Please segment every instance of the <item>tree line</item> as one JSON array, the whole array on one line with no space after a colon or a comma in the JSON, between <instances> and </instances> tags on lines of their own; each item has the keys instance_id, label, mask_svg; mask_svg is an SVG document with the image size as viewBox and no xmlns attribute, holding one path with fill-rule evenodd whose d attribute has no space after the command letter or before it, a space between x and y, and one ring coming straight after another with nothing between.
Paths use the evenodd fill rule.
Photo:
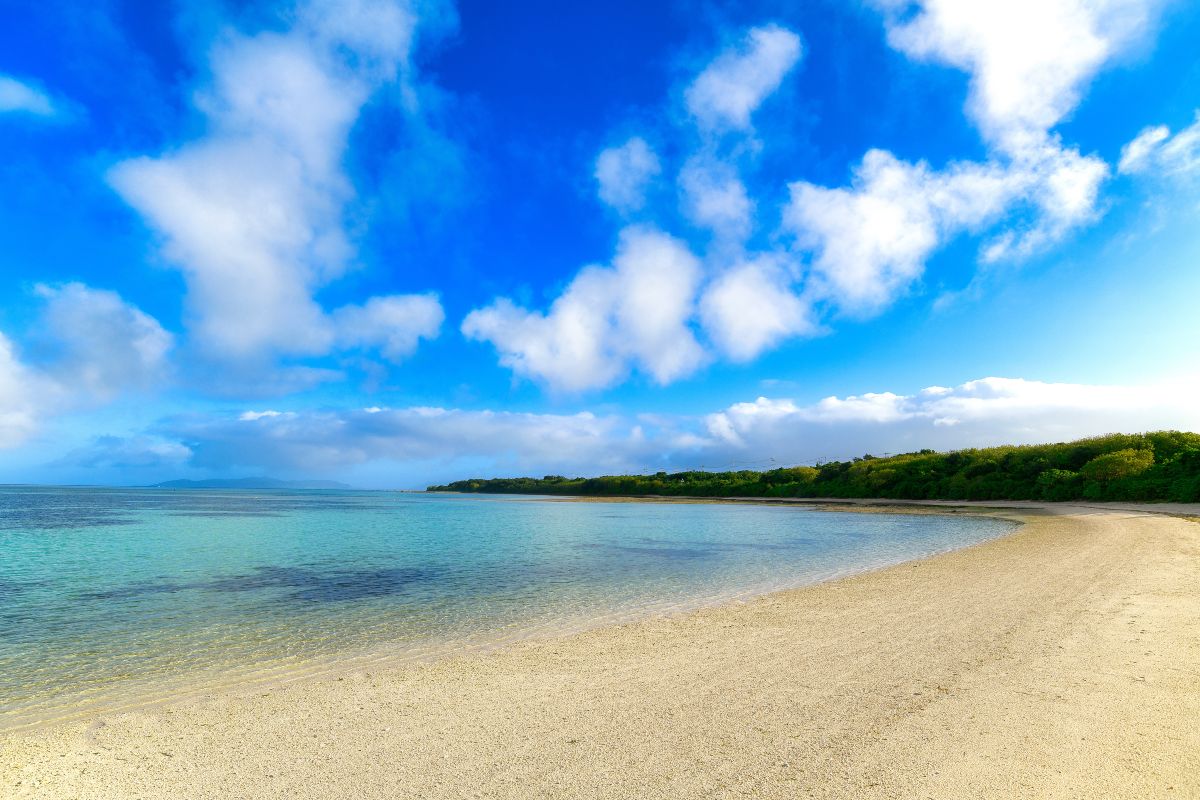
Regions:
<instances>
[{"instance_id":1,"label":"tree line","mask_svg":"<svg viewBox=\"0 0 1200 800\"><path fill-rule=\"evenodd\" d=\"M929 450L884 457L867 455L849 460L757 471L698 471L578 478L550 475L539 478L470 479L429 487L429 491L484 493L602 496L813 497L970 500L1113 501L1155 501L1200 502L1200 433L1163 431L1141 434L1113 434L1063 443L969 449L941 453Z\"/></svg>"}]
</instances>

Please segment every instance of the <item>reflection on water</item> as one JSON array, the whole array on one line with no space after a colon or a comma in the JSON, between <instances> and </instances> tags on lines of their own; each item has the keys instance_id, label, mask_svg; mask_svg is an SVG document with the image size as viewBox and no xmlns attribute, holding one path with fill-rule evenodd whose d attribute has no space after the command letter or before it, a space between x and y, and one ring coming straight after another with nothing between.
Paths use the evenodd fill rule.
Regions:
<instances>
[{"instance_id":1,"label":"reflection on water","mask_svg":"<svg viewBox=\"0 0 1200 800\"><path fill-rule=\"evenodd\" d=\"M192 675L262 669L353 652L420 653L536 632L578 628L594 622L689 607L801 584L966 545L1003 533L1011 524L989 519L828 513L793 507L692 504L590 504L527 498L431 496L377 492L141 490L0 487L0 725L52 713L123 690Z\"/></svg>"}]
</instances>

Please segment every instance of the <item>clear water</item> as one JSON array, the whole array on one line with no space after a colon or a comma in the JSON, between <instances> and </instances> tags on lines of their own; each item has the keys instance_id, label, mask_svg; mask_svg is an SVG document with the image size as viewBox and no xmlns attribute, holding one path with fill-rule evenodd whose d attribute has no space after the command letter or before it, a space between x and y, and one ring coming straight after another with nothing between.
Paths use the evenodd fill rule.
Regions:
<instances>
[{"instance_id":1,"label":"clear water","mask_svg":"<svg viewBox=\"0 0 1200 800\"><path fill-rule=\"evenodd\" d=\"M541 498L422 495L376 492L197 491L0 487L0 727L52 716L118 696L145 694L172 681L294 667L338 656L370 654L413 657L693 607L799 585L968 545L1007 532L1012 524L993 519L823 512L799 507L710 504L566 502Z\"/></svg>"}]
</instances>

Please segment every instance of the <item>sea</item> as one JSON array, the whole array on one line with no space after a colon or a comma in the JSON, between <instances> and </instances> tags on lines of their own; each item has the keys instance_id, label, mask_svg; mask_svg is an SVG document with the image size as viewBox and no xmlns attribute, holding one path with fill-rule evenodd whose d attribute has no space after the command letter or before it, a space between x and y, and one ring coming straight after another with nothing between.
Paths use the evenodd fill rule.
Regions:
<instances>
[{"instance_id":1,"label":"sea","mask_svg":"<svg viewBox=\"0 0 1200 800\"><path fill-rule=\"evenodd\" d=\"M529 496L423 494L379 491L192 490L0 486L0 728L13 728L151 702L186 692L257 681L287 680L324 671L432 658L746 599L969 546L1010 532L1015 523L986 517L830 512L803 506L672 502L592 502Z\"/></svg>"}]
</instances>

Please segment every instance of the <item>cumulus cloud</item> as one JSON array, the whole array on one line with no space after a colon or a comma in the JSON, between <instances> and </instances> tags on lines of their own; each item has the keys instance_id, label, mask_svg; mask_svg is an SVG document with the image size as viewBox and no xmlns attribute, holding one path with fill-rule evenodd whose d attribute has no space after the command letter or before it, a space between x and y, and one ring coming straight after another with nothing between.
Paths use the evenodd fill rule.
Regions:
<instances>
[{"instance_id":1,"label":"cumulus cloud","mask_svg":"<svg viewBox=\"0 0 1200 800\"><path fill-rule=\"evenodd\" d=\"M0 113L24 113L39 117L53 117L57 112L55 105L49 96L44 92L26 83L9 76L0 74Z\"/></svg>"},{"instance_id":2,"label":"cumulus cloud","mask_svg":"<svg viewBox=\"0 0 1200 800\"><path fill-rule=\"evenodd\" d=\"M632 227L624 230L611 267L592 266L582 270L546 313L522 309L503 297L484 309L473 310L461 324L467 338L491 342L499 352L501 363L520 375L542 382L556 390L577 391L610 385L635 367L661 385L693 371L705 360L703 350L688 326L701 276L700 264L682 242L652 228Z\"/></svg>"},{"instance_id":3,"label":"cumulus cloud","mask_svg":"<svg viewBox=\"0 0 1200 800\"><path fill-rule=\"evenodd\" d=\"M122 300L115 292L90 288L80 283L74 282L55 286L41 284L35 287L36 294L45 300L41 326L56 342L56 352L51 370L61 383L70 385L73 391L87 393L97 400L106 400L127 389L145 388L159 382L167 369L167 356L173 345L173 337L153 318Z\"/></svg>"},{"instance_id":4,"label":"cumulus cloud","mask_svg":"<svg viewBox=\"0 0 1200 800\"><path fill-rule=\"evenodd\" d=\"M717 129L748 130L751 126L751 117L765 99L775 91L800 58L802 49L800 38L794 33L775 24L750 29L739 43L723 53L705 68L687 88L684 96L688 111L702 128Z\"/></svg>"},{"instance_id":5,"label":"cumulus cloud","mask_svg":"<svg viewBox=\"0 0 1200 800\"><path fill-rule=\"evenodd\" d=\"M737 242L743 241L750 234L753 223L754 203L749 197L745 186L731 165L701 155L690 160L680 171L679 182L682 195L684 213L693 224L709 230L720 239Z\"/></svg>"},{"instance_id":6,"label":"cumulus cloud","mask_svg":"<svg viewBox=\"0 0 1200 800\"><path fill-rule=\"evenodd\" d=\"M150 388L163 379L173 339L156 320L123 301L116 293L71 283L59 286L39 285L34 291L45 303L31 337L45 350L38 359L22 358L13 342L0 332L0 448L15 446L31 436L45 417L112 399L120 393Z\"/></svg>"},{"instance_id":7,"label":"cumulus cloud","mask_svg":"<svg viewBox=\"0 0 1200 800\"><path fill-rule=\"evenodd\" d=\"M801 180L790 185L790 200L784 211L784 227L813 258L813 293L852 313L870 314L888 305L923 275L927 259L956 236L1000 227L981 248L980 260L986 264L1029 257L1097 218L1100 187L1110 173L1106 162L1064 145L1050 129L1076 106L1090 77L1149 26L1150 12L1146 4L1125 2L1080 3L1075 0L1032 0L1003 5L939 0L917 2L880 0L891 45L913 58L952 65L971 74L971 91L967 110L994 152L986 162L953 163L937 171L923 162L904 162L884 150L868 151L848 187L826 188Z\"/></svg>"},{"instance_id":8,"label":"cumulus cloud","mask_svg":"<svg viewBox=\"0 0 1200 800\"><path fill-rule=\"evenodd\" d=\"M901 159L882 148L867 150L846 186L826 186L802 179L790 183L777 228L766 231L759 202L742 177L765 144L755 140L751 117L799 61L802 49L798 35L774 25L751 28L736 45L717 55L682 92L688 115L681 124L696 144L675 173L683 219L711 236L698 249L702 271L696 304L691 283L677 286L676 309L694 305L698 314L682 323L702 328L716 352L733 360L748 360L790 337L816 334L822 315L841 313L862 318L879 313L919 283L932 256L959 236L978 236L981 273L1038 254L1100 217L1100 191L1110 172L1107 162L1066 143L1053 128L1077 105L1090 79L1149 28L1153 3L1024 0L1004 7L953 0L878 0L891 45L913 59L948 65L969 73L971 90L966 112L979 129L988 153L983 159L938 165ZM606 293L600 274L584 271L547 315L531 314L503 300L471 316L464 332L497 343L502 362L520 374L575 388L607 387L629 372L612 353L622 332L608 325L593 298ZM548 372L566 373L568 363L595 370L595 378L547 379ZM617 176L628 155L619 149L602 153L607 173ZM1187 164L1188 136L1181 132L1173 163ZM1175 144L1159 138L1151 144L1165 149ZM658 373L659 381L690 372ZM1148 149L1139 159L1159 158Z\"/></svg>"},{"instance_id":9,"label":"cumulus cloud","mask_svg":"<svg viewBox=\"0 0 1200 800\"><path fill-rule=\"evenodd\" d=\"M354 252L345 232L341 213L354 192L341 168L349 132L371 94L396 76L408 60L417 20L407 5L386 0L331 3L314 0L298 6L294 27L285 33L227 34L210 52L210 80L195 96L195 105L207 121L207 134L169 153L120 162L109 171L109 182L163 238L165 256L182 270L188 284L188 301L194 333L205 348L222 357L248 359L271 353L295 356L323 356L344 339L354 343L408 341L407 329L427 332L423 320L402 320L396 336L361 337L362 312L328 315L313 297L315 291L345 273ZM426 314L428 296L407 306ZM355 332L338 331L339 318L356 325ZM392 312L401 307L394 297L385 303Z\"/></svg>"},{"instance_id":10,"label":"cumulus cloud","mask_svg":"<svg viewBox=\"0 0 1200 800\"><path fill-rule=\"evenodd\" d=\"M1172 136L1169 127L1164 125L1149 127L1140 132L1137 137L1123 147L1117 170L1123 174L1156 174L1166 176L1182 176L1200 172L1200 110L1192 124Z\"/></svg>"},{"instance_id":11,"label":"cumulus cloud","mask_svg":"<svg viewBox=\"0 0 1200 800\"><path fill-rule=\"evenodd\" d=\"M755 205L728 154L720 153L719 141L742 141L751 134L751 115L779 85L801 56L800 37L784 28L772 25L749 29L738 43L715 57L684 90L688 124L708 143L691 156L676 177L682 214L692 225L712 233L713 250L701 260L681 241L651 227L626 227L611 267L590 266L580 271L545 313L522 308L504 297L470 313L460 327L466 337L493 343L504 366L556 390L577 391L607 387L638 371L661 385L691 374L711 358L693 330L704 327L720 351L740 360L810 326L804 304L793 294L786 276L775 267L745 255L744 244L754 228ZM663 164L642 137L632 137L622 145L600 152L594 169L601 199L624 214L643 209L647 184L663 172ZM705 299L702 315L697 302L702 292Z\"/></svg>"},{"instance_id":12,"label":"cumulus cloud","mask_svg":"<svg viewBox=\"0 0 1200 800\"><path fill-rule=\"evenodd\" d=\"M793 293L790 285L792 278L786 266L767 256L760 256L737 264L716 278L707 288L701 300L701 316L705 329L721 352L734 361L749 361L780 341L793 336L812 334L818 329L809 302Z\"/></svg>"},{"instance_id":13,"label":"cumulus cloud","mask_svg":"<svg viewBox=\"0 0 1200 800\"><path fill-rule=\"evenodd\" d=\"M1035 143L1077 105L1086 86L1100 67L1149 30L1155 3L1142 0L1013 0L1003 3L972 2L968 0L875 0L885 12L889 43L912 58L947 64L971 74L968 112L989 140L1009 152L1020 151Z\"/></svg>"},{"instance_id":14,"label":"cumulus cloud","mask_svg":"<svg viewBox=\"0 0 1200 800\"><path fill-rule=\"evenodd\" d=\"M934 386L912 395L888 392L829 398L804 406L788 400L763 398L733 405L706 418L706 427L716 448L720 442L732 452L745 452L791 462L807 462L871 452L877 455L928 448L945 449L1067 440L1117 431L1130 432L1170 428L1195 430L1200 424L1200 410L1193 401L1200 380L1192 379L1171 384L1134 386L1051 383L1011 378L983 378L951 388Z\"/></svg>"},{"instance_id":15,"label":"cumulus cloud","mask_svg":"<svg viewBox=\"0 0 1200 800\"><path fill-rule=\"evenodd\" d=\"M830 189L801 181L790 185L791 198L783 213L784 228L795 234L801 247L814 253L812 264L812 289L817 296L833 299L839 306L852 311L867 312L879 309L922 273L925 261L947 236L965 230L975 229L999 215L1019 189L1018 180L996 165L956 164L938 173L923 163L905 163L884 150L871 150L863 157L850 187Z\"/></svg>"},{"instance_id":16,"label":"cumulus cloud","mask_svg":"<svg viewBox=\"0 0 1200 800\"><path fill-rule=\"evenodd\" d=\"M1007 218L1010 230L993 237L980 256L986 262L1027 255L1065 236L1068 232L1092 218L1100 182L1108 174L1106 165L1097 159L1080 156L1078 151L1054 148L1036 151L1022 162L955 163L936 171L923 162L903 162L885 150L870 150L864 157L849 187L826 188L801 180L790 185L790 200L783 212L783 228L795 236L800 247L813 253L811 292L853 313L872 313L884 308L923 274L927 259L959 233L976 232Z\"/></svg>"},{"instance_id":17,"label":"cumulus cloud","mask_svg":"<svg viewBox=\"0 0 1200 800\"><path fill-rule=\"evenodd\" d=\"M994 261L1009 257L1022 258L1037 252L1064 239L1072 231L1099 218L1100 212L1097 206L1101 185L1109 177L1109 166L1097 156L1084 156L1076 149L1062 147L1055 137L1048 137L1039 148L1027 150L1009 169L1026 183L1025 195L1030 201L1035 211L1031 221L1001 236L1001 249L994 245L985 251L985 261Z\"/></svg>"},{"instance_id":18,"label":"cumulus cloud","mask_svg":"<svg viewBox=\"0 0 1200 800\"><path fill-rule=\"evenodd\" d=\"M872 148L855 168L849 186L829 187L802 180L791 183L781 225L810 267L803 296L826 307L861 316L878 313L922 278L928 260L951 240L963 234L989 235L978 254L983 265L1026 258L1043 250L1099 217L1099 191L1110 170L1103 160L1065 145L1052 130L1078 103L1091 76L1149 28L1152 4L1125 2L1080 3L1076 0L1024 1L1003 6L949 0L878 0L892 46L914 59L949 65L968 72L972 81L967 111L992 151L984 162L952 162L941 168L900 159L886 151Z\"/></svg>"},{"instance_id":19,"label":"cumulus cloud","mask_svg":"<svg viewBox=\"0 0 1200 800\"><path fill-rule=\"evenodd\" d=\"M339 308L333 316L339 344L347 348L356 347L377 348L384 357L394 362L402 361L415 351L421 338L431 339L437 336L444 318L444 313L438 298L433 294L372 297L364 305L350 305Z\"/></svg>"},{"instance_id":20,"label":"cumulus cloud","mask_svg":"<svg viewBox=\"0 0 1200 800\"><path fill-rule=\"evenodd\" d=\"M915 3L882 0L890 44L911 57L958 67L972 76L967 112L1020 186L1020 194L1034 211L991 242L983 251L984 261L1026 257L1060 240L1072 230L1096 218L1099 189L1110 170L1101 159L1064 146L1050 130L1077 106L1090 79L1131 43L1145 35L1151 25L1155 3L1136 0L1109 0L1085 3L1078 0L1024 0L1005 4L971 3L954 0L925 0Z\"/></svg>"},{"instance_id":21,"label":"cumulus cloud","mask_svg":"<svg viewBox=\"0 0 1200 800\"><path fill-rule=\"evenodd\" d=\"M621 146L606 149L597 157L594 173L598 186L598 192L602 201L621 212L630 212L640 210L645 204L645 193L649 182L661 172L661 166L657 156L642 137L632 137Z\"/></svg>"},{"instance_id":22,"label":"cumulus cloud","mask_svg":"<svg viewBox=\"0 0 1200 800\"><path fill-rule=\"evenodd\" d=\"M366 75L386 79L391 77L400 66L408 66L419 21L416 11L409 3L391 2L387 0L316 0L298 5L297 12L301 28L310 32L320 41L332 46L349 48L355 58L355 67ZM432 11L432 4L426 3L423 10Z\"/></svg>"},{"instance_id":23,"label":"cumulus cloud","mask_svg":"<svg viewBox=\"0 0 1200 800\"><path fill-rule=\"evenodd\" d=\"M47 398L53 395L53 386L42 376L29 369L18 357L14 343L0 332L0 448L12 447L26 440L34 431Z\"/></svg>"}]
</instances>

